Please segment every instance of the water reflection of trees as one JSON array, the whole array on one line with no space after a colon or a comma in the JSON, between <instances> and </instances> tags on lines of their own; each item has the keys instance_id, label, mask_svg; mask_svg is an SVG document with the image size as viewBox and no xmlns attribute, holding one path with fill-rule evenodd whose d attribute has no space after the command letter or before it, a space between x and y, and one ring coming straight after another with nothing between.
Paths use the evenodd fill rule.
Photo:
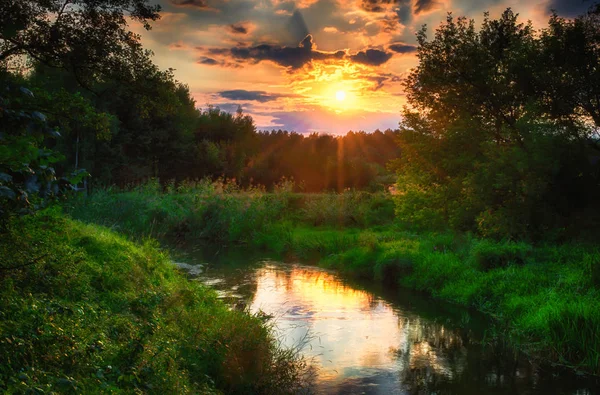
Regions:
<instances>
[{"instance_id":1,"label":"water reflection of trees","mask_svg":"<svg viewBox=\"0 0 600 395\"><path fill-rule=\"evenodd\" d=\"M401 363L400 378L403 389L411 394L467 394L520 393L524 390L534 388L539 377L533 366L521 358L516 353L500 344L481 344L472 341L467 330L449 330L444 324L417 319L400 322L407 336L403 349L395 350L396 356Z\"/></svg>"},{"instance_id":2,"label":"water reflection of trees","mask_svg":"<svg viewBox=\"0 0 600 395\"><path fill-rule=\"evenodd\" d=\"M282 325L293 346L305 341L317 351L313 357L319 369L318 378L320 388L326 388L328 393L390 393L431 394L556 393L558 388L567 393L576 382L562 379L558 383L551 377L545 377L500 344L480 344L481 332L475 316L463 310L454 311L417 295L395 291L396 297L384 297L392 303L382 300L381 294L363 290L341 280L333 274L311 267L279 265L264 261L251 268L245 263L240 267L230 261L224 264L215 265L210 276L222 278L223 282L217 286L222 289L235 287L235 292L259 309L263 303L266 307L281 309ZM352 351L346 350L348 338L331 331L331 325L352 331ZM308 336L319 335L323 329L327 348ZM393 344L397 347L387 352L386 344ZM378 329L372 333L375 320ZM334 360L335 364L326 364L327 360ZM356 335L369 341L356 339ZM323 325L329 325L325 331Z\"/></svg>"}]
</instances>

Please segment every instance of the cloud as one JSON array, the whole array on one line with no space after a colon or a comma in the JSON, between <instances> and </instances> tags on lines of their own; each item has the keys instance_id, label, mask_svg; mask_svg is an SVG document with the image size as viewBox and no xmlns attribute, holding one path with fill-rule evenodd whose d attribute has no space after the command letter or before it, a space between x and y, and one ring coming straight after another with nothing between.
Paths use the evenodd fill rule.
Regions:
<instances>
[{"instance_id":1,"label":"cloud","mask_svg":"<svg viewBox=\"0 0 600 395\"><path fill-rule=\"evenodd\" d=\"M350 59L355 62L368 65L378 66L388 61L392 56L392 54L381 50L375 49L368 49L365 51L361 51L355 54L350 56Z\"/></svg>"},{"instance_id":2,"label":"cloud","mask_svg":"<svg viewBox=\"0 0 600 395\"><path fill-rule=\"evenodd\" d=\"M170 3L177 7L185 7L200 8L204 8L208 9L210 7L209 6L206 0L170 0Z\"/></svg>"},{"instance_id":3,"label":"cloud","mask_svg":"<svg viewBox=\"0 0 600 395\"><path fill-rule=\"evenodd\" d=\"M384 87L386 82L398 82L402 80L402 77L391 73L389 74L383 74L367 76L364 78L376 84L369 89L373 91L377 91Z\"/></svg>"},{"instance_id":4,"label":"cloud","mask_svg":"<svg viewBox=\"0 0 600 395\"><path fill-rule=\"evenodd\" d=\"M584 14L595 2L590 0L549 0L547 4L547 11L555 10L559 15L567 17L573 17Z\"/></svg>"},{"instance_id":5,"label":"cloud","mask_svg":"<svg viewBox=\"0 0 600 395\"><path fill-rule=\"evenodd\" d=\"M376 129L384 130L397 128L400 116L394 113L389 113L370 111L358 111L350 113L339 113L319 108L314 108L307 111L290 111L270 112L266 113L256 112L257 115L265 115L271 118L270 124L258 124L257 129L262 130L280 129L280 128L301 133L320 132L324 132L336 134L344 134L351 130L357 131L360 130L372 131Z\"/></svg>"},{"instance_id":6,"label":"cloud","mask_svg":"<svg viewBox=\"0 0 600 395\"><path fill-rule=\"evenodd\" d=\"M216 65L220 63L216 60L212 58L206 57L201 57L199 61L198 59L198 63L206 65Z\"/></svg>"},{"instance_id":7,"label":"cloud","mask_svg":"<svg viewBox=\"0 0 600 395\"><path fill-rule=\"evenodd\" d=\"M302 15L297 9L292 15L289 20L288 27L290 35L294 38L297 42L303 39L309 35L309 31L305 21Z\"/></svg>"},{"instance_id":8,"label":"cloud","mask_svg":"<svg viewBox=\"0 0 600 395\"><path fill-rule=\"evenodd\" d=\"M212 106L219 109L224 112L232 113L232 114L237 112L240 107L244 113L249 113L247 112L253 111L253 105L250 103L235 103L225 102L223 103L218 103L214 104L210 103L206 104L209 106Z\"/></svg>"},{"instance_id":9,"label":"cloud","mask_svg":"<svg viewBox=\"0 0 600 395\"><path fill-rule=\"evenodd\" d=\"M416 0L414 4L414 8L415 14L419 14L431 11L435 9L443 3L439 0Z\"/></svg>"},{"instance_id":10,"label":"cloud","mask_svg":"<svg viewBox=\"0 0 600 395\"><path fill-rule=\"evenodd\" d=\"M244 26L244 24L231 24L230 26L229 24L229 29L232 33L236 34L240 34L244 35L248 33L249 31L248 27Z\"/></svg>"},{"instance_id":11,"label":"cloud","mask_svg":"<svg viewBox=\"0 0 600 395\"><path fill-rule=\"evenodd\" d=\"M219 48L210 49L210 52L214 54L228 54L234 59L240 61L249 61L257 63L263 61L271 61L286 68L297 69L314 60L342 59L345 55L345 51L330 52L318 51L313 41L312 35L307 35L297 47L287 47L283 46L266 44L250 47L234 47L228 50Z\"/></svg>"},{"instance_id":12,"label":"cloud","mask_svg":"<svg viewBox=\"0 0 600 395\"><path fill-rule=\"evenodd\" d=\"M365 10L369 12L384 12L391 5L395 5L406 2L406 0L362 0L361 7Z\"/></svg>"},{"instance_id":13,"label":"cloud","mask_svg":"<svg viewBox=\"0 0 600 395\"><path fill-rule=\"evenodd\" d=\"M366 49L353 54L349 53L345 50L341 50L329 52L317 50L312 35L308 35L300 43L298 47L290 47L268 44L264 44L250 47L238 46L231 48L211 48L206 50L210 55L228 58L237 63L249 62L256 63L264 61L270 61L282 67L294 70L298 69L314 61L346 60L370 66L379 66L385 63L391 58L393 54L379 49ZM198 47L198 51L204 51L204 48Z\"/></svg>"},{"instance_id":14,"label":"cloud","mask_svg":"<svg viewBox=\"0 0 600 395\"><path fill-rule=\"evenodd\" d=\"M398 8L396 12L399 22L403 24L404 25L408 24L411 21L412 17L412 9L410 4L405 4Z\"/></svg>"},{"instance_id":15,"label":"cloud","mask_svg":"<svg viewBox=\"0 0 600 395\"><path fill-rule=\"evenodd\" d=\"M274 93L270 93L263 91L252 91L246 90L239 89L235 90L230 90L218 92L218 95L223 98L230 100L239 101L256 101L262 103L273 101L281 98L292 97L297 97L300 95L284 94Z\"/></svg>"},{"instance_id":16,"label":"cloud","mask_svg":"<svg viewBox=\"0 0 600 395\"><path fill-rule=\"evenodd\" d=\"M397 53L404 54L413 53L417 51L417 47L414 45L407 44L403 43L394 43L388 47L388 49Z\"/></svg>"}]
</instances>

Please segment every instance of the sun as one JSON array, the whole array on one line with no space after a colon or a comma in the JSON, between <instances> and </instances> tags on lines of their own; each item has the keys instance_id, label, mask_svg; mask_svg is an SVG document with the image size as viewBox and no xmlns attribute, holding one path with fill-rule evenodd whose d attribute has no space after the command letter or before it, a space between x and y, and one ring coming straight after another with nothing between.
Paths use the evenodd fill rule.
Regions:
<instances>
[{"instance_id":1,"label":"sun","mask_svg":"<svg viewBox=\"0 0 600 395\"><path fill-rule=\"evenodd\" d=\"M339 91L337 91L335 95L337 100L340 101L344 101L346 98L346 92L341 90Z\"/></svg>"}]
</instances>

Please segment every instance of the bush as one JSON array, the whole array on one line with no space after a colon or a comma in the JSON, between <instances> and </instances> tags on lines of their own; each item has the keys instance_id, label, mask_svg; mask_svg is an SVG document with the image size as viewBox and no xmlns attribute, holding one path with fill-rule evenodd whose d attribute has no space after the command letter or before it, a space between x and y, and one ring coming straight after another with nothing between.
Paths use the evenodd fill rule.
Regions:
<instances>
[{"instance_id":1,"label":"bush","mask_svg":"<svg viewBox=\"0 0 600 395\"><path fill-rule=\"evenodd\" d=\"M592 283L596 288L600 288L600 258L596 253L594 257L595 258L594 260L590 262L590 275Z\"/></svg>"}]
</instances>

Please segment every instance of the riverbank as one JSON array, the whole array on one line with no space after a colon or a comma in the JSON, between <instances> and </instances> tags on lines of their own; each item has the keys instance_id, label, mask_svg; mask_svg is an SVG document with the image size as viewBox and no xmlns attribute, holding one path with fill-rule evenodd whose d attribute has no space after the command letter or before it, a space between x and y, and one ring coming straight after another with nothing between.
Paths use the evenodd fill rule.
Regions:
<instances>
[{"instance_id":1,"label":"riverbank","mask_svg":"<svg viewBox=\"0 0 600 395\"><path fill-rule=\"evenodd\" d=\"M211 290L187 279L174 268L167 254L152 240L133 242L107 228L70 219L55 208L14 220L0 239L0 358L0 389L7 392L116 393L148 392L159 393L295 393L302 385L303 363L294 352L280 349L267 324L259 317L228 309Z\"/></svg>"},{"instance_id":2,"label":"riverbank","mask_svg":"<svg viewBox=\"0 0 600 395\"><path fill-rule=\"evenodd\" d=\"M526 243L504 242L476 239L464 235L442 234L415 234L391 228L377 231L356 229L349 230L297 228L283 251L299 258L316 262L322 266L334 269L347 276L358 277L427 292L434 297L479 310L494 317L502 336L506 335L514 346L541 361L565 366L596 375L600 374L600 275L600 256L596 248L574 244L533 246Z\"/></svg>"},{"instance_id":3,"label":"riverbank","mask_svg":"<svg viewBox=\"0 0 600 395\"><path fill-rule=\"evenodd\" d=\"M347 193L311 195L295 194L284 188L271 194L257 189L242 191L232 185L203 183L161 193L155 186L147 185L124 193L101 191L86 199L71 204L70 212L77 218L111 226L135 237L140 234L184 242L208 241L212 244L243 244L338 270L343 274L424 291L435 297L480 310L494 317L502 334L516 347L546 362L593 374L600 374L600 257L598 246L573 243L550 245L479 239L467 234L410 232L394 223L392 200L384 194Z\"/></svg>"}]
</instances>

